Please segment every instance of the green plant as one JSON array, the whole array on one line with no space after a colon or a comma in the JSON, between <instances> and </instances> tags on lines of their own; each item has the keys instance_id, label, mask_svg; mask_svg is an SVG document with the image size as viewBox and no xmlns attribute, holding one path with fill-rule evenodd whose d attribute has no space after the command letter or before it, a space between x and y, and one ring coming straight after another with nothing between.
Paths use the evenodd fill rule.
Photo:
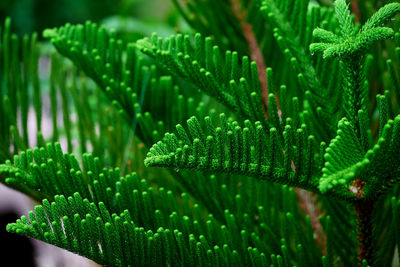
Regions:
<instances>
[{"instance_id":1,"label":"green plant","mask_svg":"<svg viewBox=\"0 0 400 267\"><path fill-rule=\"evenodd\" d=\"M400 10L400 3L389 3L365 20L366 13L380 1L353 1L354 16L345 0L336 0L332 7L328 1L311 2L304 0L189 1L184 5L174 0L175 5L192 28L200 33L194 35L178 34L164 39L155 35L133 43L123 43L114 32L90 22L46 30L44 34L58 51L52 51L48 92L41 92L46 81L38 75L39 48L35 35L23 38L21 50L18 37L10 34L10 20L6 21L0 46L3 102L0 111L1 130L0 169L1 182L42 202L28 215L9 225L6 230L45 241L108 266L389 266L397 259L394 251L400 247L399 215L400 139L400 37L398 21L391 21ZM49 95L53 135L47 138L41 133L42 95ZM27 131L31 92L38 134ZM29 150L30 136L35 136L38 147ZM143 160L146 166L166 167L167 170L142 167ZM64 153L59 142L64 143L68 153ZM70 113L76 114L77 121L71 120ZM383 86L392 90L380 91Z\"/></svg>"}]
</instances>

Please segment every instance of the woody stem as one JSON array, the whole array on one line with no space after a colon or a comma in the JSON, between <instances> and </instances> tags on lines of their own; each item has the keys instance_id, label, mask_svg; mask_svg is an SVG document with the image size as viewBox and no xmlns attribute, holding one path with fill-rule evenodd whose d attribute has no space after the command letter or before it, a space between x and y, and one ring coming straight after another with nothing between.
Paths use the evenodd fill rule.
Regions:
<instances>
[{"instance_id":1,"label":"woody stem","mask_svg":"<svg viewBox=\"0 0 400 267\"><path fill-rule=\"evenodd\" d=\"M363 199L358 200L354 205L355 209L355 213L357 218L357 227L358 253L358 258L361 266L363 266L362 261L366 260L369 266L373 266L374 263L373 254L374 253L373 248L372 236L373 232L372 221L372 213L374 206L374 202Z\"/></svg>"},{"instance_id":2,"label":"woody stem","mask_svg":"<svg viewBox=\"0 0 400 267\"><path fill-rule=\"evenodd\" d=\"M352 0L351 5L352 12L355 16L355 22L359 22L360 20L360 12L358 0Z\"/></svg>"}]
</instances>

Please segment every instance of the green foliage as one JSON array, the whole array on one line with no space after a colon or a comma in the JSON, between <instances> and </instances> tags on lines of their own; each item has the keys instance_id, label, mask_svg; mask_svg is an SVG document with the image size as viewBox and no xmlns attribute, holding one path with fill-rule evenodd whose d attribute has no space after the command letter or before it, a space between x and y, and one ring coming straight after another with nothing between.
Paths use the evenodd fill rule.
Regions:
<instances>
[{"instance_id":1,"label":"green foliage","mask_svg":"<svg viewBox=\"0 0 400 267\"><path fill-rule=\"evenodd\" d=\"M140 50L154 58L158 64L161 64L173 74L180 78L188 81L209 95L215 98L222 103L245 118L251 119L252 121L259 120L266 126L267 122L263 114L260 83L258 79L257 66L255 62L250 62L247 56L240 59L237 52L226 51L225 56L221 55L219 47L212 44L212 40L210 37L203 39L199 33L194 38L194 45L191 45L189 36L185 35L181 35L173 36L164 40L159 38L155 35L152 36L151 43L147 39L138 41L137 45Z\"/></svg>"},{"instance_id":2,"label":"green foliage","mask_svg":"<svg viewBox=\"0 0 400 267\"><path fill-rule=\"evenodd\" d=\"M324 58L338 57L341 58L351 57L364 52L373 42L393 37L394 31L390 28L379 26L384 24L400 11L400 5L396 3L388 4L375 13L361 28L359 32L357 32L349 11L348 6L344 0L335 2L335 8L338 18L341 31L339 36L333 33L323 29L315 29L313 33L314 37L322 42L320 43L313 43L310 47L310 52L323 52Z\"/></svg>"},{"instance_id":3,"label":"green foliage","mask_svg":"<svg viewBox=\"0 0 400 267\"><path fill-rule=\"evenodd\" d=\"M306 136L305 129L300 128L295 131L287 124L283 133L285 143L280 145L279 133L276 128L271 128L268 134L260 122L251 123L248 119L244 122L245 127L240 127L238 122L227 119L224 114L220 114L220 127L215 127L216 122L211 117L205 117L201 124L194 116L187 121L187 131L179 123L176 128L177 134L166 134L165 138L150 149L144 164L151 166L164 166L176 168L185 168L209 170L216 172L236 173L300 187L317 192L318 180L312 177L318 167L318 159L314 160L315 140L313 136ZM290 163L294 163L294 168Z\"/></svg>"},{"instance_id":4,"label":"green foliage","mask_svg":"<svg viewBox=\"0 0 400 267\"><path fill-rule=\"evenodd\" d=\"M43 75L39 70L40 50L36 35L20 39L10 31L10 19L6 21L0 44L1 105L0 110L0 181L40 202L31 213L6 227L8 231L38 239L84 256L106 266L355 266L387 266L393 263L396 248L400 247L399 224L400 130L400 35L397 22L392 20L400 11L400 3L389 3L371 15L370 6L377 6L375 1L358 1L360 24L356 23L346 0L336 0L332 6L304 0L187 1L187 6L176 0L174 5L197 34L178 34L165 38L156 34L133 43L122 40L116 32L91 22L48 29L43 34L57 50L43 56L51 61L48 74ZM30 131L29 111L34 110L37 133ZM45 120L52 126L52 135L41 134Z\"/></svg>"},{"instance_id":5,"label":"green foliage","mask_svg":"<svg viewBox=\"0 0 400 267\"><path fill-rule=\"evenodd\" d=\"M7 230L45 241L89 258L99 263L114 266L123 266L134 265L145 266L170 265L174 266L183 264L196 266L209 262L225 266L247 266L251 263L255 266L263 266L275 261L266 257L265 252L277 250L272 243L267 247L262 246L261 236L256 232L252 232L251 224L240 226L234 216L227 210L223 211L227 224L221 224L210 214L204 214L198 204L193 204L187 194L183 193L179 199L170 191L160 188L156 189L148 186L146 180L138 178L135 173L121 177L118 169L113 170L101 168L100 160L88 154L83 155L83 169L72 154L63 154L59 144L49 144L44 148L28 150L15 157L13 163L9 162L1 166L0 173L8 177L6 183L21 183L51 196L53 200L43 200L43 206L35 206L35 212L30 212L28 218L24 216L14 224L9 224ZM267 235L276 239L278 249L286 250L286 241L277 239L267 225L268 218L261 213L260 226ZM285 217L291 232L300 238L293 224L293 213L287 213ZM307 240L299 239L305 245L311 246L312 238ZM264 207L258 206L259 211L264 213ZM57 177L46 181L47 177ZM302 250L300 244L297 249Z\"/></svg>"},{"instance_id":6,"label":"green foliage","mask_svg":"<svg viewBox=\"0 0 400 267\"><path fill-rule=\"evenodd\" d=\"M345 119L339 123L338 135L329 146L325 155L326 161L323 171L323 175L320 181L320 191L325 192L336 186L344 186L343 193L346 193L356 179L360 179L365 182L364 193L364 198L377 198L381 193L389 188L398 181L395 177L399 177L399 158L395 156L398 150L399 138L400 116L397 116L395 120L390 120L384 127L380 138L373 148L369 150L364 154L361 146L350 123Z\"/></svg>"},{"instance_id":7,"label":"green foliage","mask_svg":"<svg viewBox=\"0 0 400 267\"><path fill-rule=\"evenodd\" d=\"M136 134L146 143L157 141L164 132L174 126L178 122L198 112L203 112L204 107L200 105L196 107L192 98L184 99L170 77L158 74L155 66L146 64L142 57L138 56L134 44L124 44L122 40L117 39L114 32L108 33L104 27L100 27L93 23L87 22L86 24L73 26L68 24L60 29L46 30L43 35L48 37L61 54L71 59L86 75L94 80L123 117L127 119L129 123L140 126ZM160 98L165 98L165 104L152 105L154 95ZM166 117L167 112L171 103L177 103L176 108Z\"/></svg>"}]
</instances>

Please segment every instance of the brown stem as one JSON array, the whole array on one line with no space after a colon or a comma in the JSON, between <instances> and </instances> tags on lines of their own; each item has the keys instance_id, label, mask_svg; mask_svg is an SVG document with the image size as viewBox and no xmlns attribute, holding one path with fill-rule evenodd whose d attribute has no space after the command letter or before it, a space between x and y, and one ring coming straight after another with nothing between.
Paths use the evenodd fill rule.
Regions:
<instances>
[{"instance_id":1,"label":"brown stem","mask_svg":"<svg viewBox=\"0 0 400 267\"><path fill-rule=\"evenodd\" d=\"M360 12L358 0L352 0L351 5L352 13L355 14L355 22L359 22L360 18Z\"/></svg>"},{"instance_id":2,"label":"brown stem","mask_svg":"<svg viewBox=\"0 0 400 267\"><path fill-rule=\"evenodd\" d=\"M357 236L359 249L359 253L358 258L361 266L363 266L362 261L366 260L369 266L373 266L374 262L373 259L373 255L374 249L373 251L372 235L373 231L372 222L372 213L374 205L374 201L368 201L363 199L358 201L354 206L357 219Z\"/></svg>"},{"instance_id":3,"label":"brown stem","mask_svg":"<svg viewBox=\"0 0 400 267\"><path fill-rule=\"evenodd\" d=\"M362 261L366 260L369 266L373 266L374 262L373 257L373 252L372 236L373 232L372 219L372 214L374 206L374 201L364 199L364 190L365 182L359 179L354 181L354 185L349 189L355 194L358 199L358 201L354 204L355 212L357 219L357 236L359 252L358 257L359 262L361 267L363 266Z\"/></svg>"},{"instance_id":4,"label":"brown stem","mask_svg":"<svg viewBox=\"0 0 400 267\"><path fill-rule=\"evenodd\" d=\"M251 24L246 21L247 15L245 11L241 8L238 0L231 0L232 5L234 14L239 21L245 38L248 44L250 52L251 59L256 62L260 84L262 89L262 95L263 101L265 106L268 107L268 90L266 72L266 66L262 52L259 46L257 41Z\"/></svg>"},{"instance_id":5,"label":"brown stem","mask_svg":"<svg viewBox=\"0 0 400 267\"><path fill-rule=\"evenodd\" d=\"M326 254L326 236L321 225L319 221L320 214L320 210L318 208L316 204L316 197L313 193L299 188L295 188L296 195L299 202L299 205L302 211L310 217L311 225L313 230L315 234L315 241L317 245L322 251L325 256Z\"/></svg>"}]
</instances>

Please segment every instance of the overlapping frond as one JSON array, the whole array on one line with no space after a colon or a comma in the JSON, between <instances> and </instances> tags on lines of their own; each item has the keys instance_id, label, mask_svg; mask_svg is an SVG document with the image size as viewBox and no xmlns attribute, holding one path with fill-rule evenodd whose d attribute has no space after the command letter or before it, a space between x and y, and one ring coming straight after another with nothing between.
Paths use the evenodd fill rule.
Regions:
<instances>
[{"instance_id":1,"label":"overlapping frond","mask_svg":"<svg viewBox=\"0 0 400 267\"><path fill-rule=\"evenodd\" d=\"M164 132L180 121L198 112L204 112L202 103L195 104L193 99L184 97L173 83L170 77L158 75L155 66L145 64L143 59L137 55L135 44L126 44L117 38L114 31L109 32L103 27L88 21L85 25L66 25L57 29L46 30L44 36L49 38L58 51L64 56L72 60L76 66L96 82L113 104L130 123L139 124L138 136L148 144L159 139ZM153 95L157 95L157 99L161 99L165 96L165 103L156 102L161 105L154 105ZM168 112L170 105L175 107L172 113Z\"/></svg>"},{"instance_id":2,"label":"overlapping frond","mask_svg":"<svg viewBox=\"0 0 400 267\"><path fill-rule=\"evenodd\" d=\"M283 82L288 83L288 90L292 96L298 97L302 100L307 99L309 112L315 116L320 116L318 128L328 137L323 140L327 142L334 132L336 114L341 101L341 92L332 78L331 73L336 73L340 74L338 62L333 60L329 62L324 62L314 54L309 52L307 48L312 39L312 31L324 21L326 26L334 28L336 23L334 15L331 10L315 6L309 8L309 0L293 1L271 0L259 1L261 12L265 18L274 28L274 36L282 52L285 56L286 62L285 68L290 64L292 72ZM290 83L291 78L296 82ZM292 91L295 88L300 89Z\"/></svg>"},{"instance_id":3,"label":"overlapping frond","mask_svg":"<svg viewBox=\"0 0 400 267\"><path fill-rule=\"evenodd\" d=\"M285 209L293 212L269 218L265 216L273 211L258 205L259 222L255 224L246 212L235 216L228 210L224 210L225 224L220 224L212 214L205 214L199 205L192 201L188 195L184 193L178 198L170 191L160 188L156 189L149 186L146 181L133 174L121 177L118 170L100 169L98 160L87 154L84 158L82 169L72 155L64 154L57 145L47 145L47 151L43 148L25 152L15 159L14 164L1 165L1 175L9 176L8 183L18 179L32 186L41 187L46 193L58 191L66 194L54 196L53 200L43 200L42 205L35 208L35 212L30 212L28 217L23 216L20 220L8 226L9 231L35 238L87 257L101 264L109 266L172 266L180 265L191 266L199 266L210 263L220 266L267 266L283 259L288 267L292 257L288 253L291 242L289 232L296 236L297 251L301 252L303 248L316 249L309 222L305 220L307 236L301 237L297 233L302 230L302 225L295 226L293 205L295 198L292 190L285 189L287 198ZM306 266L307 261L319 264L320 259L301 254L296 257L301 266ZM281 233L272 233L270 227L279 222L283 222L288 225L288 231ZM60 183L65 183L64 187L72 190L57 188ZM64 172L70 172L70 176L62 176ZM78 189L81 193L68 193ZM29 159L35 162L28 165ZM266 247L265 242L272 239ZM265 233L260 237L259 232Z\"/></svg>"},{"instance_id":4,"label":"overlapping frond","mask_svg":"<svg viewBox=\"0 0 400 267\"><path fill-rule=\"evenodd\" d=\"M142 52L154 58L156 63L160 64L173 74L189 82L209 95L215 98L229 108L245 118L254 121L260 121L264 125L268 125L262 108L264 104L262 100L260 82L258 77L257 66L255 62L251 62L247 56L240 59L237 52L226 51L224 55L220 50L218 46L213 45L211 37L203 38L200 34L196 34L193 41L188 35L178 35L167 38L160 38L156 35L152 36L151 40L148 39L140 40L137 45Z\"/></svg>"},{"instance_id":5,"label":"overlapping frond","mask_svg":"<svg viewBox=\"0 0 400 267\"><path fill-rule=\"evenodd\" d=\"M258 249L250 246L244 249L240 248L241 254L236 250L232 250L228 244L212 245L216 240L230 243L234 240L230 233L231 227L235 225L234 217L230 217L232 225L219 227L211 220L208 220L206 234L208 238L203 235L196 236L196 229L201 231L198 225L191 226L187 216L181 222L175 212L169 217L171 230L159 227L156 231L137 225L127 209L120 214L110 213L103 201L96 204L83 198L77 193L72 197L57 196L54 202L43 201L43 206L35 206L35 212L29 212L28 217L24 216L16 222L7 226L8 231L35 238L60 247L86 257L106 266L174 266L178 265L193 266L212 264L212 266L265 266L279 263L283 266L291 266L285 238L281 240L281 255L272 254L268 257ZM256 245L260 241L255 233L248 233L242 229L241 236L236 237L243 239L241 245L250 245L253 241ZM298 243L297 248L299 253L296 258L300 266L307 266L310 258L304 253L302 245ZM293 223L290 230L295 230L292 214L287 214L288 223ZM162 215L158 209L154 212L162 221ZM182 230L174 229L174 227L185 228ZM195 230L188 235L187 230ZM321 262L310 260L316 264ZM245 255L248 260L243 260ZM226 216L231 216L228 212Z\"/></svg>"},{"instance_id":6,"label":"overlapping frond","mask_svg":"<svg viewBox=\"0 0 400 267\"><path fill-rule=\"evenodd\" d=\"M44 206L36 206L35 212L30 212L28 218L24 216L15 223L7 226L8 231L35 238L68 250L91 259L100 264L104 264L110 266L117 266L142 265L155 266L161 262L165 256L164 252L162 253L158 250L167 244L163 238L171 238L171 233L162 229L155 233L151 231L146 231L142 228L135 226L128 211L118 215L114 214L110 215L102 201L97 205L85 199L83 199L78 193L68 199L63 196L57 196L55 202L50 203L46 201L43 202ZM157 251L161 253L156 257L149 255L148 251Z\"/></svg>"},{"instance_id":7,"label":"overlapping frond","mask_svg":"<svg viewBox=\"0 0 400 267\"><path fill-rule=\"evenodd\" d=\"M38 69L39 61L39 46L36 32L30 36L26 35L21 38L11 32L11 19L7 18L1 30L0 43L0 76L1 80L0 85L0 161L1 163L10 158L13 152L17 152L21 149L26 149L29 145L29 139L34 140L39 144L43 144L43 138L41 133L42 109L41 87L39 81L39 73ZM30 107L33 107L36 120L37 133L30 133L28 130L28 115Z\"/></svg>"},{"instance_id":8,"label":"overlapping frond","mask_svg":"<svg viewBox=\"0 0 400 267\"><path fill-rule=\"evenodd\" d=\"M364 25L363 24L362 31L364 31L369 30L373 28L376 28L386 23L393 18L396 14L400 12L400 7L399 3L389 3L384 6L377 11L368 19Z\"/></svg>"},{"instance_id":9,"label":"overlapping frond","mask_svg":"<svg viewBox=\"0 0 400 267\"><path fill-rule=\"evenodd\" d=\"M12 158L12 156L34 145L39 146L45 146L46 141L52 141L65 140L68 151L92 152L106 162L114 166L124 155L115 156L114 150L121 152L121 148L117 144L125 144L130 136L121 134L116 143L107 143L107 134L112 131L116 136L121 132L127 132L131 126L123 123L120 115L100 93L100 89L90 82L84 74L80 73L70 64L66 63L58 53L42 49L36 33L20 38L11 32L10 18L5 23L0 41L0 76L3 82L0 83L1 98L0 113L1 128L0 133L1 142L0 147L0 163ZM42 105L43 99L49 99L49 113L44 113L43 107L47 108L47 101ZM36 193L31 190L23 192L36 197ZM74 142L79 142L79 146L72 146ZM193 103L190 110L196 109ZM105 120L96 121L99 117ZM48 61L50 64L41 64ZM168 92L169 86L165 86Z\"/></svg>"},{"instance_id":10,"label":"overlapping frond","mask_svg":"<svg viewBox=\"0 0 400 267\"><path fill-rule=\"evenodd\" d=\"M350 193L368 198L374 199L381 193L391 187L397 180L400 175L400 161L397 155L399 150L400 139L400 117L398 116L393 120L389 120L384 126L380 138L373 148L367 151L365 155L363 154L362 147L355 134L356 132L348 121L342 120L339 124L338 135L327 149L325 156L326 161L319 187L322 192L326 192L330 190L339 190L344 194ZM362 192L356 192L357 188L354 183L358 179L366 183Z\"/></svg>"},{"instance_id":11,"label":"overlapping frond","mask_svg":"<svg viewBox=\"0 0 400 267\"><path fill-rule=\"evenodd\" d=\"M364 56L367 48L369 48L373 42L387 39L393 36L394 32L391 28L383 27L375 23L379 22L383 23L400 11L400 4L396 3L388 5L381 11L376 12L374 16L357 32L354 27L354 24L345 0L339 0L335 2L335 8L341 29L340 35L320 29L314 30L314 37L322 42L310 44L310 49L312 53L323 53L324 58L330 58L335 57L343 60L342 69L344 74L344 78L342 83L343 91L343 109L347 118L354 124L356 124L358 111L361 109L366 111L367 107L368 85L365 81L364 72Z\"/></svg>"},{"instance_id":12,"label":"overlapping frond","mask_svg":"<svg viewBox=\"0 0 400 267\"><path fill-rule=\"evenodd\" d=\"M174 265L197 266L206 262L222 266L241 265L238 253L232 250L226 245L222 247L209 245L204 236L196 237L192 234L188 234L177 229L170 230L160 227L155 231L137 225L127 209L122 214L110 213L103 201L96 204L83 198L78 193L71 197L57 196L55 202L44 201L42 206L36 206L35 212L30 212L28 218L24 216L14 224L9 224L6 230L38 239L86 257L106 266L167 266ZM266 258L264 254L261 255L262 262L252 266L262 266L266 264ZM171 225L173 228L173 221L178 222L175 212L171 216ZM250 256L254 253L260 257L260 253L250 251ZM160 211L156 210L155 214L161 217Z\"/></svg>"},{"instance_id":13,"label":"overlapping frond","mask_svg":"<svg viewBox=\"0 0 400 267\"><path fill-rule=\"evenodd\" d=\"M166 134L163 140L154 145L150 150L145 161L146 166L163 166L171 168L193 169L227 173L236 173L285 184L294 185L316 191L317 181L315 176L319 167L316 155L318 147L313 136L309 136L306 127L295 129L291 126L290 119L283 132L284 140L282 141L276 128L271 128L268 133L262 126L260 122L245 121L244 127L240 126L238 122L228 120L222 113L219 122L213 121L210 117L206 117L200 122L194 117L187 121L187 130L181 125L177 125L175 134ZM217 128L216 123L221 125Z\"/></svg>"},{"instance_id":14,"label":"overlapping frond","mask_svg":"<svg viewBox=\"0 0 400 267\"><path fill-rule=\"evenodd\" d=\"M369 48L372 43L376 41L388 39L394 35L394 31L390 28L381 26L400 11L400 4L396 3L389 4L379 10L365 23L359 32L356 32L348 6L345 0L335 1L335 9L338 16L339 22L341 29L340 35L321 29L314 30L314 37L322 42L311 44L310 49L312 53L317 52L323 52L324 58L338 57L340 58L351 57L364 51Z\"/></svg>"}]
</instances>

